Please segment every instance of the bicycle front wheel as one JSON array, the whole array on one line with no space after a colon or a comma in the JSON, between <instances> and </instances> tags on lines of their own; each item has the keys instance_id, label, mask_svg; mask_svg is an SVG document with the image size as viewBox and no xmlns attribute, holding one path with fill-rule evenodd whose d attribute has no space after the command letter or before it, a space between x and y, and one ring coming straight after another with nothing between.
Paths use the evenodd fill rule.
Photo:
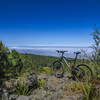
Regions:
<instances>
[{"instance_id":1,"label":"bicycle front wheel","mask_svg":"<svg viewBox=\"0 0 100 100\"><path fill-rule=\"evenodd\" d=\"M53 62L52 67L52 71L53 75L54 75L59 78L62 77L63 77L64 71L64 65L61 61L57 60L58 61Z\"/></svg>"},{"instance_id":2,"label":"bicycle front wheel","mask_svg":"<svg viewBox=\"0 0 100 100\"><path fill-rule=\"evenodd\" d=\"M78 69L77 72L76 76L79 80L86 81L92 81L94 78L92 70L88 65L84 64L81 64L76 67Z\"/></svg>"}]
</instances>

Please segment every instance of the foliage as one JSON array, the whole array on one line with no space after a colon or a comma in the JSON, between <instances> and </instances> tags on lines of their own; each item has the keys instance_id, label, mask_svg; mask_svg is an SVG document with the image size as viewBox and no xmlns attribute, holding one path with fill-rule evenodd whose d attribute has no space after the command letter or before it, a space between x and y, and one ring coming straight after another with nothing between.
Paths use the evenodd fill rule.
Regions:
<instances>
[{"instance_id":1,"label":"foliage","mask_svg":"<svg viewBox=\"0 0 100 100\"><path fill-rule=\"evenodd\" d=\"M20 55L16 50L12 50L10 54L10 60L12 65L12 69L11 69L14 76L18 76L21 72L23 68L23 63L21 57L20 59Z\"/></svg>"},{"instance_id":2,"label":"foliage","mask_svg":"<svg viewBox=\"0 0 100 100\"><path fill-rule=\"evenodd\" d=\"M45 74L50 75L51 73L51 68L49 67L41 67L39 68L38 68L37 72L43 74Z\"/></svg>"},{"instance_id":3,"label":"foliage","mask_svg":"<svg viewBox=\"0 0 100 100\"><path fill-rule=\"evenodd\" d=\"M92 45L93 51L92 57L89 58L91 65L94 66L94 69L96 77L98 77L99 76L100 78L100 27L97 27L95 23L95 29L93 33L92 34L94 42L93 47Z\"/></svg>"},{"instance_id":4,"label":"foliage","mask_svg":"<svg viewBox=\"0 0 100 100\"><path fill-rule=\"evenodd\" d=\"M4 46L2 42L0 40L0 78L5 77L6 71L8 72L8 68L10 65L8 58L9 52L8 48Z\"/></svg>"},{"instance_id":5,"label":"foliage","mask_svg":"<svg viewBox=\"0 0 100 100\"><path fill-rule=\"evenodd\" d=\"M64 86L66 87L66 95L73 95L79 93L81 93L83 96L84 100L100 100L100 81L94 80L94 82L73 82L68 85Z\"/></svg>"},{"instance_id":6,"label":"foliage","mask_svg":"<svg viewBox=\"0 0 100 100\"><path fill-rule=\"evenodd\" d=\"M39 79L38 80L38 87L43 87L45 83L45 80Z\"/></svg>"},{"instance_id":7,"label":"foliage","mask_svg":"<svg viewBox=\"0 0 100 100\"><path fill-rule=\"evenodd\" d=\"M78 83L76 82L72 83L68 84L70 85L65 86L67 90L66 92L68 96L70 94L71 95L72 93L72 95L76 93L80 93L80 88Z\"/></svg>"},{"instance_id":8,"label":"foliage","mask_svg":"<svg viewBox=\"0 0 100 100\"><path fill-rule=\"evenodd\" d=\"M72 95L78 93L82 93L84 98L84 100L89 100L90 93L91 87L92 86L91 83L87 82L82 83L84 82L75 82L73 83L69 84L71 85L66 86L67 92L66 93L71 95L72 93Z\"/></svg>"},{"instance_id":9,"label":"foliage","mask_svg":"<svg viewBox=\"0 0 100 100\"><path fill-rule=\"evenodd\" d=\"M21 54L21 56L23 60L23 62L27 62L23 64L28 65L26 67L30 66L29 65L34 68L34 66L39 67L45 67L46 66L51 67L52 62L56 59L58 58L54 57L48 56L43 56L31 54Z\"/></svg>"},{"instance_id":10,"label":"foliage","mask_svg":"<svg viewBox=\"0 0 100 100\"><path fill-rule=\"evenodd\" d=\"M52 63L56 58L57 57L43 56L31 54L21 54L19 53L15 50L10 50L6 47L4 46L2 42L0 42L0 85L2 82L2 80L7 80L11 78L16 78L24 74L25 73L29 72L33 70L37 72L37 73L41 73L50 74L51 72L51 68L50 68ZM47 66L49 67L44 67Z\"/></svg>"},{"instance_id":11,"label":"foliage","mask_svg":"<svg viewBox=\"0 0 100 100\"><path fill-rule=\"evenodd\" d=\"M89 100L89 99L90 92L91 84L87 82L85 83L81 83L80 86L82 88L80 88L84 97L84 100Z\"/></svg>"},{"instance_id":12,"label":"foliage","mask_svg":"<svg viewBox=\"0 0 100 100\"><path fill-rule=\"evenodd\" d=\"M27 96L31 94L33 90L34 89L28 90L28 89L26 84L24 84L18 83L16 87L15 88L15 92L14 93L18 95L18 96L23 95Z\"/></svg>"}]
</instances>

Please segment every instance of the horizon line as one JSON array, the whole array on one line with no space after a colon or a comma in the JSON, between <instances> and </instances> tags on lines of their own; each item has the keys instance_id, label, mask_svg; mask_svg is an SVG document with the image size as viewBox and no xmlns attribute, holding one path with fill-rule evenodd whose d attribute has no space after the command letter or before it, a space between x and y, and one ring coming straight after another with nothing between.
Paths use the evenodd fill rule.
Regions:
<instances>
[{"instance_id":1,"label":"horizon line","mask_svg":"<svg viewBox=\"0 0 100 100\"><path fill-rule=\"evenodd\" d=\"M40 47L45 46L52 46L52 47L57 46L61 46L65 47L63 46L70 47L89 47L93 45L89 45L88 43L88 45L82 44L84 45L80 44L66 44L68 43L64 44L66 43L62 44L61 43L57 44L51 44L53 43L49 44L39 44L41 43L31 44L32 43L28 44L9 44L3 43L6 45L4 46L11 47L27 47L38 46L42 46Z\"/></svg>"}]
</instances>

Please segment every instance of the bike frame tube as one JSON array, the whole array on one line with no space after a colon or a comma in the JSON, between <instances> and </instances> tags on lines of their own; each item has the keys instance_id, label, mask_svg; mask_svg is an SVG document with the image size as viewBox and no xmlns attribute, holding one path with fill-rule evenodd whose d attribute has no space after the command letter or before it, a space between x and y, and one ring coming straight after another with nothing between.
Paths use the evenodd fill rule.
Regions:
<instances>
[{"instance_id":1,"label":"bike frame tube","mask_svg":"<svg viewBox=\"0 0 100 100\"><path fill-rule=\"evenodd\" d=\"M59 60L60 61L64 61L64 62L67 66L65 67L69 67L67 68L71 71L72 68L76 66L76 63L78 54L76 54L74 62L72 66L70 67L67 61L65 56L63 56L64 54L63 52Z\"/></svg>"},{"instance_id":2,"label":"bike frame tube","mask_svg":"<svg viewBox=\"0 0 100 100\"><path fill-rule=\"evenodd\" d=\"M67 66L70 71L71 71L71 68L68 63L65 56L63 56L64 54L63 52L59 60L61 61L65 61L64 62ZM75 56L75 60L72 66L75 66L76 65L77 55Z\"/></svg>"},{"instance_id":3,"label":"bike frame tube","mask_svg":"<svg viewBox=\"0 0 100 100\"><path fill-rule=\"evenodd\" d=\"M77 60L78 54L76 54L74 62L74 66L76 66L76 62Z\"/></svg>"},{"instance_id":4,"label":"bike frame tube","mask_svg":"<svg viewBox=\"0 0 100 100\"><path fill-rule=\"evenodd\" d=\"M63 58L63 60L67 66L70 71L71 69L66 59L67 58L63 56L62 60Z\"/></svg>"}]
</instances>

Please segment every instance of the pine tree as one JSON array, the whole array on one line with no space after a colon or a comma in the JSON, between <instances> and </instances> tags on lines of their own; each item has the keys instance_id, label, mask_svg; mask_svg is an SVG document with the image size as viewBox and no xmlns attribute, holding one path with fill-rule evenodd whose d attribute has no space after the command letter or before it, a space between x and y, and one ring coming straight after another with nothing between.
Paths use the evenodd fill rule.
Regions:
<instances>
[{"instance_id":1,"label":"pine tree","mask_svg":"<svg viewBox=\"0 0 100 100\"><path fill-rule=\"evenodd\" d=\"M10 53L8 48L5 47L1 41L0 42L0 78L3 78L5 75L6 71L9 67L9 65L8 54Z\"/></svg>"}]
</instances>

